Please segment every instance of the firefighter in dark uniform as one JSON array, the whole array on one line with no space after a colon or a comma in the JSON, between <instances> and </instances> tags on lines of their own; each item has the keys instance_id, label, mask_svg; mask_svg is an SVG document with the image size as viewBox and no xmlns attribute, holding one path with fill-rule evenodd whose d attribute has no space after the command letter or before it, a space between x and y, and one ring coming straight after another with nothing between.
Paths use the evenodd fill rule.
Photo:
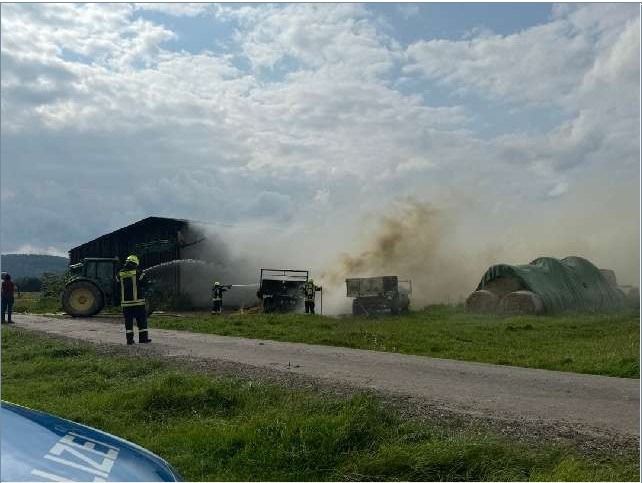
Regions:
<instances>
[{"instance_id":1,"label":"firefighter in dark uniform","mask_svg":"<svg viewBox=\"0 0 642 483\"><path fill-rule=\"evenodd\" d=\"M145 299L143 295L144 282L142 282L143 276L139 268L139 258L135 255L129 255L123 267L119 272L119 276L121 291L121 305L123 312L125 323L127 345L134 344L134 340L133 319L135 318L138 326L139 343L147 343L151 342L148 333L146 306Z\"/></svg>"},{"instance_id":2,"label":"firefighter in dark uniform","mask_svg":"<svg viewBox=\"0 0 642 483\"><path fill-rule=\"evenodd\" d=\"M219 315L222 313L222 302L223 294L230 286L223 286L217 281L212 284L212 309L211 313Z\"/></svg>"},{"instance_id":3,"label":"firefighter in dark uniform","mask_svg":"<svg viewBox=\"0 0 642 483\"><path fill-rule=\"evenodd\" d=\"M316 291L321 291L321 286L315 286L313 279L309 279L305 284L303 288L305 304L305 313L315 314L315 299Z\"/></svg>"}]
</instances>

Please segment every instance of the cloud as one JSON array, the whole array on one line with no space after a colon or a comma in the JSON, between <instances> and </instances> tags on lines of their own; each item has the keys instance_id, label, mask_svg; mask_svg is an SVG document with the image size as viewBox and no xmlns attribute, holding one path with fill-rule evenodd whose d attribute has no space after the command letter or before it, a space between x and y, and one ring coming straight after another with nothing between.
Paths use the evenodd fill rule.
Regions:
<instances>
[{"instance_id":1,"label":"cloud","mask_svg":"<svg viewBox=\"0 0 642 483\"><path fill-rule=\"evenodd\" d=\"M393 67L398 47L386 36L381 34L374 25L375 19L365 6L356 4L292 4L284 6L266 6L262 8L245 7L241 8L221 7L218 12L219 18L232 18L238 21L243 28L237 32L236 38L244 54L255 69L273 69L279 61L290 60L307 67L314 68L334 66L337 73L349 74L353 77L375 76L385 73Z\"/></svg>"},{"instance_id":2,"label":"cloud","mask_svg":"<svg viewBox=\"0 0 642 483\"><path fill-rule=\"evenodd\" d=\"M49 247L39 246L35 246L28 244L19 246L15 253L28 254L43 254L56 256L67 257L69 253L62 251L58 248L50 246Z\"/></svg>"},{"instance_id":3,"label":"cloud","mask_svg":"<svg viewBox=\"0 0 642 483\"><path fill-rule=\"evenodd\" d=\"M211 4L203 3L189 3L135 3L135 10L160 12L161 13L173 16L182 17L193 17L201 15L212 10L213 6Z\"/></svg>"},{"instance_id":4,"label":"cloud","mask_svg":"<svg viewBox=\"0 0 642 483\"><path fill-rule=\"evenodd\" d=\"M608 56L613 45L620 41L621 58L626 58L628 70L638 71L631 55L639 46L639 36L633 34L639 31L639 12L635 6L594 4L589 6L557 10L553 22L531 27L514 34L504 36L485 33L474 36L468 40L443 40L419 41L408 46L407 53L411 63L404 67L406 72L419 72L427 78L458 86L461 92L472 91L505 103L516 102L546 104L563 108L576 109L578 87L583 81L585 75L593 77L592 70L605 71L599 67ZM625 65L610 65L622 69Z\"/></svg>"}]
</instances>

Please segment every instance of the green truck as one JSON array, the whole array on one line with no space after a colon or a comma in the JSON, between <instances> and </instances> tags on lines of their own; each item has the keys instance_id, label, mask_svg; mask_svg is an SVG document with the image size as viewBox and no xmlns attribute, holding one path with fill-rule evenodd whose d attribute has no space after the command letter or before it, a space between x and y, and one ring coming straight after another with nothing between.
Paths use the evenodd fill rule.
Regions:
<instances>
[{"instance_id":1,"label":"green truck","mask_svg":"<svg viewBox=\"0 0 642 483\"><path fill-rule=\"evenodd\" d=\"M347 297L353 298L352 309L353 316L366 316L385 315L389 314L396 315L402 313L408 312L412 290L412 282L409 280L399 280L397 276L379 276L381 277L351 278L346 279L346 283Z\"/></svg>"}]
</instances>

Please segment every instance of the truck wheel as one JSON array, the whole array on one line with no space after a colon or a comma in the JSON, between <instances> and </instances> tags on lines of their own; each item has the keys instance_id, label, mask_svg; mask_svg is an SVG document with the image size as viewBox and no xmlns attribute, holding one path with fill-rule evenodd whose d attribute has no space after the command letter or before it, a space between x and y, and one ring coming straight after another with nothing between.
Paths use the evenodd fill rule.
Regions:
<instances>
[{"instance_id":1,"label":"truck wheel","mask_svg":"<svg viewBox=\"0 0 642 483\"><path fill-rule=\"evenodd\" d=\"M398 315L400 311L400 304L398 296L396 296L391 299L389 307L390 307L390 313L393 315Z\"/></svg>"},{"instance_id":2,"label":"truck wheel","mask_svg":"<svg viewBox=\"0 0 642 483\"><path fill-rule=\"evenodd\" d=\"M271 299L269 298L264 298L262 304L264 313L268 313L272 312L272 306Z\"/></svg>"},{"instance_id":3,"label":"truck wheel","mask_svg":"<svg viewBox=\"0 0 642 483\"><path fill-rule=\"evenodd\" d=\"M72 282L65 286L62 297L62 305L65 312L74 317L78 317L82 316L87 317L95 315L103 309L104 305L104 298L102 292L97 286L90 282L81 280L81 281Z\"/></svg>"},{"instance_id":4,"label":"truck wheel","mask_svg":"<svg viewBox=\"0 0 642 483\"><path fill-rule=\"evenodd\" d=\"M367 311L365 309L361 300L354 298L352 304L352 310L353 316L360 316L367 315Z\"/></svg>"}]
</instances>

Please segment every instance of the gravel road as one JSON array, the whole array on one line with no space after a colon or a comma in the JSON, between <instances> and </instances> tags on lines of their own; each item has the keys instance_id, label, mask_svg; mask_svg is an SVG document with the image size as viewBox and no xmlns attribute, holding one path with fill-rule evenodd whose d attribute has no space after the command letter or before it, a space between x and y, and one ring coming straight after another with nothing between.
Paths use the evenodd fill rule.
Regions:
<instances>
[{"instance_id":1,"label":"gravel road","mask_svg":"<svg viewBox=\"0 0 642 483\"><path fill-rule=\"evenodd\" d=\"M305 376L332 383L394 394L468 417L478 417L554 427L580 427L587 433L616 435L639 442L640 426L639 380L493 365L364 350L250 339L156 329L150 333L154 343L144 346L133 346L123 348L139 357L145 350L167 357L235 364L271 372ZM58 318L30 315L15 315L16 327L98 344L125 346L124 329L122 325L99 319Z\"/></svg>"}]
</instances>

